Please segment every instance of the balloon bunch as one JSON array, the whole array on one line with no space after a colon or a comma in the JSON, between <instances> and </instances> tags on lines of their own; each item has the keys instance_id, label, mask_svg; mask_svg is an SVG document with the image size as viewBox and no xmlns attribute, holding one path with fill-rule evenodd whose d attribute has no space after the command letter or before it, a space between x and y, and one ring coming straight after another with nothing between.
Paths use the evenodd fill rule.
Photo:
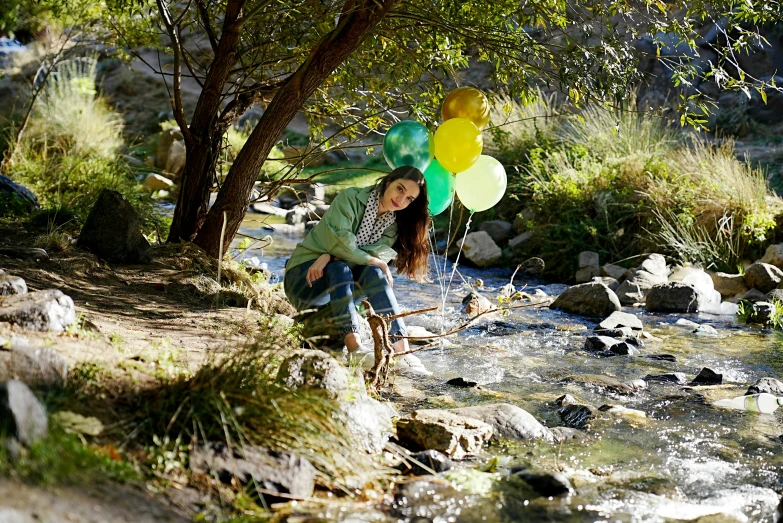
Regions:
<instances>
[{"instance_id":1,"label":"balloon bunch","mask_svg":"<svg viewBox=\"0 0 783 523\"><path fill-rule=\"evenodd\" d=\"M418 122L409 120L399 122L391 127L385 137L383 144L384 157L391 167L414 166L423 172L428 186L429 210L433 216L441 213L452 203L455 192L463 204L471 213L486 210L498 203L506 190L506 174L502 165L493 157L481 154L483 149L482 131L489 121L490 112L488 99L480 90L470 87L461 87L451 92L445 99L441 110L443 122L433 135L425 126Z\"/></svg>"}]
</instances>

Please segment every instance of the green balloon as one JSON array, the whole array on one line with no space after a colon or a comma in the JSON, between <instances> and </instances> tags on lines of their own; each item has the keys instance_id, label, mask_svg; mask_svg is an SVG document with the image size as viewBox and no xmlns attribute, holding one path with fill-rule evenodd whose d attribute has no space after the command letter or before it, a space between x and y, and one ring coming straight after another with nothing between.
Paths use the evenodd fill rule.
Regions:
<instances>
[{"instance_id":1,"label":"green balloon","mask_svg":"<svg viewBox=\"0 0 783 523\"><path fill-rule=\"evenodd\" d=\"M384 157L391 168L394 169L405 166L412 166L423 172L428 166L434 157L434 141L428 129L420 123L412 120L407 120L396 123L388 131L383 142L383 151Z\"/></svg>"},{"instance_id":2,"label":"green balloon","mask_svg":"<svg viewBox=\"0 0 783 523\"><path fill-rule=\"evenodd\" d=\"M445 210L452 203L455 190L455 178L451 173L441 166L437 159L434 159L423 173L426 181L428 200L428 208L432 216L436 216Z\"/></svg>"}]
</instances>

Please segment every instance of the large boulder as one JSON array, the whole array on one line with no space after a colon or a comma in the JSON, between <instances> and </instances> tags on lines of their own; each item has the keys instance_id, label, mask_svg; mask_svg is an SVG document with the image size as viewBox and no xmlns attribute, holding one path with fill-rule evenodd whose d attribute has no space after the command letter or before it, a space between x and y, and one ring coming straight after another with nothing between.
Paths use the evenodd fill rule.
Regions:
<instances>
[{"instance_id":1,"label":"large boulder","mask_svg":"<svg viewBox=\"0 0 783 523\"><path fill-rule=\"evenodd\" d=\"M190 468L195 472L215 477L223 483L230 485L236 480L240 485L245 486L253 482L255 488L250 489L251 492L260 492L266 504L288 501L292 498L301 499L312 497L318 472L308 460L300 456L286 452L274 451L259 447L233 446L230 450L224 443L214 443L198 447L191 451L189 458Z\"/></svg>"},{"instance_id":2,"label":"large boulder","mask_svg":"<svg viewBox=\"0 0 783 523\"><path fill-rule=\"evenodd\" d=\"M7 201L6 205L12 208L17 205L23 209L29 211L39 210L40 206L36 196L30 190L23 186L14 182L8 177L0 175L0 207Z\"/></svg>"},{"instance_id":3,"label":"large boulder","mask_svg":"<svg viewBox=\"0 0 783 523\"><path fill-rule=\"evenodd\" d=\"M0 432L13 436L22 444L29 445L46 436L48 429L48 421L45 409L27 385L20 381L14 380L10 380L0 384Z\"/></svg>"},{"instance_id":4,"label":"large boulder","mask_svg":"<svg viewBox=\"0 0 783 523\"><path fill-rule=\"evenodd\" d=\"M550 306L551 309L562 310L569 313L598 318L606 317L615 311L619 311L621 308L620 302L616 294L605 285L601 283L593 282L572 286L560 295Z\"/></svg>"},{"instance_id":5,"label":"large boulder","mask_svg":"<svg viewBox=\"0 0 783 523\"><path fill-rule=\"evenodd\" d=\"M746 283L744 276L740 274L731 274L720 272L707 272L712 279L715 290L718 291L723 299L727 299L740 294L747 292L749 289Z\"/></svg>"},{"instance_id":6,"label":"large boulder","mask_svg":"<svg viewBox=\"0 0 783 523\"><path fill-rule=\"evenodd\" d=\"M656 275L645 270L638 270L621 283L616 292L619 302L625 305L632 305L636 303L642 303L646 300L647 294L652 287L656 285L668 282L667 276L660 275Z\"/></svg>"},{"instance_id":7,"label":"large boulder","mask_svg":"<svg viewBox=\"0 0 783 523\"><path fill-rule=\"evenodd\" d=\"M162 131L158 138L158 142L156 146L155 167L165 170L169 161L169 152L174 141L182 141L184 138L180 128L173 128Z\"/></svg>"},{"instance_id":8,"label":"large boulder","mask_svg":"<svg viewBox=\"0 0 783 523\"><path fill-rule=\"evenodd\" d=\"M700 296L696 289L690 285L679 282L671 282L654 286L648 293L645 306L647 311L652 312L697 312L700 307Z\"/></svg>"},{"instance_id":9,"label":"large boulder","mask_svg":"<svg viewBox=\"0 0 783 523\"><path fill-rule=\"evenodd\" d=\"M68 362L56 351L47 347L36 347L12 341L5 350L0 349L0 382L14 378L31 385L46 386L62 385L65 381L68 373Z\"/></svg>"},{"instance_id":10,"label":"large boulder","mask_svg":"<svg viewBox=\"0 0 783 523\"><path fill-rule=\"evenodd\" d=\"M173 187L174 183L172 180L156 173L149 173L145 178L141 184L144 189L150 191L169 190Z\"/></svg>"},{"instance_id":11,"label":"large boulder","mask_svg":"<svg viewBox=\"0 0 783 523\"><path fill-rule=\"evenodd\" d=\"M484 231L478 231L467 234L463 244L463 253L466 258L479 267L488 267L497 263L502 258L502 251L489 234Z\"/></svg>"},{"instance_id":12,"label":"large boulder","mask_svg":"<svg viewBox=\"0 0 783 523\"><path fill-rule=\"evenodd\" d=\"M503 220L491 220L483 222L479 227L478 230L483 231L489 234L493 241L499 244L505 242L511 235L513 227L511 223Z\"/></svg>"},{"instance_id":13,"label":"large boulder","mask_svg":"<svg viewBox=\"0 0 783 523\"><path fill-rule=\"evenodd\" d=\"M0 320L21 326L22 328L41 331L61 332L68 326L76 321L74 303L70 297L55 289L50 289L29 293L0 297Z\"/></svg>"},{"instance_id":14,"label":"large boulder","mask_svg":"<svg viewBox=\"0 0 783 523\"><path fill-rule=\"evenodd\" d=\"M90 251L99 257L108 261L131 263L148 263L152 259L150 245L141 233L139 218L127 199L120 193L112 190L104 189L93 206L80 233L77 245Z\"/></svg>"},{"instance_id":15,"label":"large boulder","mask_svg":"<svg viewBox=\"0 0 783 523\"><path fill-rule=\"evenodd\" d=\"M548 428L542 425L533 415L521 408L510 404L489 404L448 410L462 416L478 419L492 426L493 430L493 438L554 441L552 435Z\"/></svg>"},{"instance_id":16,"label":"large boulder","mask_svg":"<svg viewBox=\"0 0 783 523\"><path fill-rule=\"evenodd\" d=\"M591 251L582 251L578 257L578 264L579 268L575 275L575 281L577 284L589 282L594 278L600 276L599 256L598 253Z\"/></svg>"},{"instance_id":17,"label":"large boulder","mask_svg":"<svg viewBox=\"0 0 783 523\"><path fill-rule=\"evenodd\" d=\"M355 372L350 371L325 352L316 350L299 350L284 360L278 372L277 379L290 389L313 388L325 390L329 396L339 403L341 417L357 442L369 452L380 452L393 431L392 419L398 415L391 404L378 401L368 395L361 370L357 368Z\"/></svg>"},{"instance_id":18,"label":"large boulder","mask_svg":"<svg viewBox=\"0 0 783 523\"><path fill-rule=\"evenodd\" d=\"M639 265L639 270L647 272L655 276L664 277L668 277L669 271L664 256L660 254L651 254Z\"/></svg>"},{"instance_id":19,"label":"large boulder","mask_svg":"<svg viewBox=\"0 0 783 523\"><path fill-rule=\"evenodd\" d=\"M401 419L397 424L397 437L402 444L414 450L437 450L455 459L461 459L469 455L474 455L478 453L486 442L492 437L493 429L491 425L474 418L459 415L448 410L430 409L416 410L411 416Z\"/></svg>"},{"instance_id":20,"label":"large boulder","mask_svg":"<svg viewBox=\"0 0 783 523\"><path fill-rule=\"evenodd\" d=\"M778 287L783 279L783 271L775 266L767 263L757 262L746 268L744 275L744 279L749 287L757 289L763 293L767 293Z\"/></svg>"},{"instance_id":21,"label":"large boulder","mask_svg":"<svg viewBox=\"0 0 783 523\"><path fill-rule=\"evenodd\" d=\"M610 277L615 279L619 282L621 282L630 274L629 270L623 267L617 265L611 264L604 264L600 269L601 276Z\"/></svg>"}]
</instances>

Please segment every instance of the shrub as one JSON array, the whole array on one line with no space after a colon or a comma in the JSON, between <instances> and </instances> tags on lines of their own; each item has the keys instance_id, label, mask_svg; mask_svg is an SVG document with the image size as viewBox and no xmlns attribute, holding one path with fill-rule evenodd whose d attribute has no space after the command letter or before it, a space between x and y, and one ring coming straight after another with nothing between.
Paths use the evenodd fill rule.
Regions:
<instances>
[{"instance_id":1,"label":"shrub","mask_svg":"<svg viewBox=\"0 0 783 523\"><path fill-rule=\"evenodd\" d=\"M585 250L597 251L605 262L615 262L652 251L661 252L680 260L698 263L707 268L733 268L742 260L760 252L769 236L781 200L772 197L762 172L736 160L731 142L716 146L677 131L662 120L596 106L586 108L577 115L548 118L544 129L529 125L531 115L554 114L550 100L537 102L529 108L501 100L521 121L492 134L492 144L510 169L507 195L496 214L510 219L525 208L533 210L535 218L527 224L535 233L518 257L539 256L545 260L549 277L568 281L575 272L578 253ZM492 115L498 115L505 109L496 107ZM499 125L500 117L493 117L493 123Z\"/></svg>"},{"instance_id":2,"label":"shrub","mask_svg":"<svg viewBox=\"0 0 783 523\"><path fill-rule=\"evenodd\" d=\"M13 158L10 169L11 178L31 189L39 198L44 208L68 208L85 217L100 191L105 188L116 190L124 194L135 208L146 225L152 226L158 219L153 211L152 202L141 193L133 172L120 155L124 145L122 137L122 120L98 95L95 83L96 63L93 58L80 58L60 63L56 72L51 74L36 103L16 154Z\"/></svg>"}]
</instances>

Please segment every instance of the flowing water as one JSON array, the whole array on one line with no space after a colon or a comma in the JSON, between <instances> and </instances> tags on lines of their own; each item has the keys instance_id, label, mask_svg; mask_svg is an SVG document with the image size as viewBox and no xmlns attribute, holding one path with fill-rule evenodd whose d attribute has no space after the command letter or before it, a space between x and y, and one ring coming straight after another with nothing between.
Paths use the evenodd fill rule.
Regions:
<instances>
[{"instance_id":1,"label":"flowing water","mask_svg":"<svg viewBox=\"0 0 783 523\"><path fill-rule=\"evenodd\" d=\"M715 399L740 395L759 377L783 377L783 335L738 325L732 317L647 314L637 309L624 308L640 317L646 330L659 339L646 341L638 356L596 357L583 350L585 336L596 323L542 307L485 315L476 325L452 337L453 345L420 352L419 357L434 375L414 382L426 395L418 407L431 408L441 403L456 406L502 401L520 406L549 427L562 426L553 400L566 393L591 406L618 405L644 412L646 416L601 414L586 432L585 439L556 443L494 443L487 448L485 457L470 464L474 469L496 456L501 466L494 472L464 474L459 492L439 483L409 483L395 501L360 513L354 509L321 513L323 520L362 521L728 521L773 521L781 487L782 412L766 415L718 409L710 405ZM617 394L595 383L595 378L563 379L580 375L600 375L628 383L651 374L682 372L691 380L705 366L723 375L723 386L702 387L648 382L648 388L631 394ZM561 471L571 480L576 494L554 499L535 497L506 477L509 466L524 465L535 471ZM452 328L464 322L460 301L469 291L457 274L446 301L446 313L421 314L407 322L435 331ZM396 277L394 288L404 310L440 305L443 288L437 281L421 285ZM261 258L281 278L284 262L300 237L275 234L273 247L244 254ZM497 304L497 288L509 282L511 271L458 268L464 279L481 278L486 285L482 293ZM455 388L444 383L455 376L480 383L479 389ZM694 328L675 324L683 318L717 329L717 334L694 332ZM540 289L554 295L564 287L529 282L525 291ZM645 358L655 353L675 356L676 362ZM243 231L258 236L257 224L247 222ZM431 258L442 270L443 258ZM517 278L517 289L525 283Z\"/></svg>"}]
</instances>

